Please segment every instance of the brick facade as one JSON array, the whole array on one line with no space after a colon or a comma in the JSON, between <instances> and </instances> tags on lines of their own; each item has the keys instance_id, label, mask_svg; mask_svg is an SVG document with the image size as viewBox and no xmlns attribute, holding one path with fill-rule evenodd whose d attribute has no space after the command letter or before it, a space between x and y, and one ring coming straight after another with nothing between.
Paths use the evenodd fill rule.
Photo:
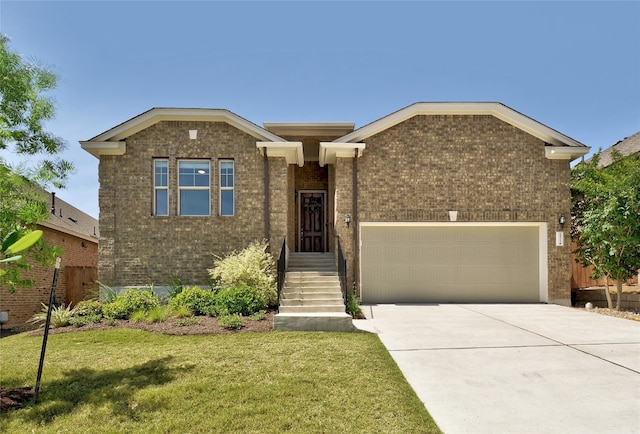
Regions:
<instances>
[{"instance_id":1,"label":"brick facade","mask_svg":"<svg viewBox=\"0 0 640 434\"><path fill-rule=\"evenodd\" d=\"M100 185L99 199L101 228L99 280L113 286L140 285L167 285L175 275L188 284L205 284L208 280L207 269L213 266L214 256L241 249L253 241L265 238L265 205L264 159L256 148L255 138L224 122L197 122L161 121L127 138L127 152L120 156L101 156L99 169ZM177 165L179 159L205 159L210 162L210 189L211 215L204 217L177 216ZM153 215L153 158L169 159L169 216L161 217ZM219 216L219 163L220 159L232 159L235 164L235 215L231 217ZM286 179L283 166L272 159L270 163L271 180ZM271 224L286 227L286 213L275 208ZM198 129L198 138L190 141L188 134L189 129ZM282 199L272 197L273 206L283 207Z\"/></svg>"},{"instance_id":2,"label":"brick facade","mask_svg":"<svg viewBox=\"0 0 640 434\"><path fill-rule=\"evenodd\" d=\"M191 284L205 283L214 256L242 248L255 239L268 238L273 252L277 252L285 234L290 252L298 250L298 195L301 190L327 191L327 232L328 250L333 252L338 238L347 257L349 284L359 285L358 222L448 222L448 210L458 210L458 220L470 222L534 222L547 224L548 276L549 301L565 303L570 299L570 245L555 247L555 232L559 230L559 214L570 215L569 160L546 158L544 141L492 115L443 114L427 115L419 114L365 136L366 147L360 158L338 156L330 163L320 168L317 157L321 142L335 140L339 137L305 134L283 135L280 140L302 143L305 159L302 168L280 153L264 157L256 147L257 137L225 121L159 121L126 136L126 153L117 156L106 153L100 155L100 280L114 286L167 284L174 275ZM211 217L182 217L177 215L177 161L181 159L208 159L211 163ZM218 163L219 159L234 159L236 172L235 217L218 217ZM153 158L169 160L169 217L153 217ZM191 129L198 129L198 139L190 140L186 132ZM351 214L351 224L347 226L343 218ZM564 232L567 239L569 227L565 225Z\"/></svg>"},{"instance_id":3,"label":"brick facade","mask_svg":"<svg viewBox=\"0 0 640 434\"><path fill-rule=\"evenodd\" d=\"M497 222L546 222L548 226L548 278L549 300L565 303L570 299L570 242L563 247L555 247L555 232L560 230L558 220L559 214L570 215L570 168L568 160L552 160L545 158L544 142L492 116L419 115L368 138L366 142L367 147L358 163L358 208L360 221L384 222L449 221L448 210L458 210L458 221ZM569 239L569 225L564 226L565 239Z\"/></svg>"},{"instance_id":4,"label":"brick facade","mask_svg":"<svg viewBox=\"0 0 640 434\"><path fill-rule=\"evenodd\" d=\"M23 274L24 278L34 279L35 283L34 287L24 288L19 288L12 294L5 288L0 289L0 311L6 311L9 315L9 321L3 325L3 329L20 329L25 327L25 323L35 314L42 310L42 303L48 304L54 269L53 267L44 267L30 260L34 267L28 272ZM61 258L61 266L58 276L56 291L56 302L68 304L66 274L67 267L96 267L98 260L98 244L94 241L90 241L46 227L40 227L43 231L43 237L48 244L62 247L64 252Z\"/></svg>"}]
</instances>

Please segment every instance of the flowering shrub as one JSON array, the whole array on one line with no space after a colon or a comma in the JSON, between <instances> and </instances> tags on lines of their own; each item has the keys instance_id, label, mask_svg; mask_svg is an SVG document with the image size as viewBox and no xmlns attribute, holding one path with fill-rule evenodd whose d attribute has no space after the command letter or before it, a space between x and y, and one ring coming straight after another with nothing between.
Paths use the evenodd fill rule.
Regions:
<instances>
[{"instance_id":1,"label":"flowering shrub","mask_svg":"<svg viewBox=\"0 0 640 434\"><path fill-rule=\"evenodd\" d=\"M252 242L248 247L239 252L235 252L223 258L216 257L214 264L214 268L208 270L210 276L223 289L233 288L243 286L254 288L261 292L268 305L273 306L277 303L276 282L275 262L272 255L267 252L268 244L266 240Z\"/></svg>"}]
</instances>

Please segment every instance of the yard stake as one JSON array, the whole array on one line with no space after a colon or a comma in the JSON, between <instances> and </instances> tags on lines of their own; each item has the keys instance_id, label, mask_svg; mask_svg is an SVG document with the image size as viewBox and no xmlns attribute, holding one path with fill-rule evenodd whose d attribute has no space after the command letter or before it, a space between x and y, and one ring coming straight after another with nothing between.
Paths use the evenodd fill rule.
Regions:
<instances>
[{"instance_id":1,"label":"yard stake","mask_svg":"<svg viewBox=\"0 0 640 434\"><path fill-rule=\"evenodd\" d=\"M44 361L51 317L52 313L52 307L54 302L55 290L57 283L58 274L60 266L61 258L57 256L54 272L53 279L50 291L50 296L44 332L40 358L34 394L34 404L38 403L37 402Z\"/></svg>"}]
</instances>

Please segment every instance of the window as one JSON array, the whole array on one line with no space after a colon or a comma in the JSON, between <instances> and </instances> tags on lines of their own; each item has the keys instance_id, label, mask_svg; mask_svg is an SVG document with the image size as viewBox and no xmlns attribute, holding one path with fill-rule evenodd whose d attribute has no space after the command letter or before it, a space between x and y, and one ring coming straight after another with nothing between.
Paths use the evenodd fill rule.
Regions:
<instances>
[{"instance_id":1,"label":"window","mask_svg":"<svg viewBox=\"0 0 640 434\"><path fill-rule=\"evenodd\" d=\"M220 216L234 216L234 161L230 160L220 160Z\"/></svg>"},{"instance_id":2,"label":"window","mask_svg":"<svg viewBox=\"0 0 640 434\"><path fill-rule=\"evenodd\" d=\"M178 164L179 177L178 181L179 195L179 214L185 216L206 216L210 215L210 168L209 161L179 161Z\"/></svg>"},{"instance_id":3,"label":"window","mask_svg":"<svg viewBox=\"0 0 640 434\"><path fill-rule=\"evenodd\" d=\"M155 216L168 216L168 160L154 160L154 202L153 207Z\"/></svg>"}]
</instances>

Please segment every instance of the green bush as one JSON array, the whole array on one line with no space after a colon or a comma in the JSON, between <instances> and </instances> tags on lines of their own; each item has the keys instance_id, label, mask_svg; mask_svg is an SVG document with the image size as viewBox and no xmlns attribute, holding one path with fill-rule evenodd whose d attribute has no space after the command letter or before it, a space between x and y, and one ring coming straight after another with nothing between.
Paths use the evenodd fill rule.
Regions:
<instances>
[{"instance_id":1,"label":"green bush","mask_svg":"<svg viewBox=\"0 0 640 434\"><path fill-rule=\"evenodd\" d=\"M102 318L102 312L104 303L97 300L81 300L77 305L75 309L75 316L91 316L98 315Z\"/></svg>"},{"instance_id":2,"label":"green bush","mask_svg":"<svg viewBox=\"0 0 640 434\"><path fill-rule=\"evenodd\" d=\"M244 285L223 289L218 292L216 299L216 312L220 315L238 314L248 316L267 308L267 303L262 292L255 288Z\"/></svg>"},{"instance_id":3,"label":"green bush","mask_svg":"<svg viewBox=\"0 0 640 434\"><path fill-rule=\"evenodd\" d=\"M132 322L136 323L145 321L147 314L148 313L143 310L138 310L129 315L129 320Z\"/></svg>"},{"instance_id":4,"label":"green bush","mask_svg":"<svg viewBox=\"0 0 640 434\"><path fill-rule=\"evenodd\" d=\"M179 306L173 307L169 306L172 315L178 318L184 318L193 317L193 312L185 305L181 305Z\"/></svg>"},{"instance_id":5,"label":"green bush","mask_svg":"<svg viewBox=\"0 0 640 434\"><path fill-rule=\"evenodd\" d=\"M68 326L74 316L75 310L71 308L71 303L66 308L64 304L60 306L53 306L52 308L50 322L50 327L55 328ZM40 323L40 327L45 327L48 310L48 306L41 302L42 307L42 311L33 316L28 322L36 324Z\"/></svg>"},{"instance_id":6,"label":"green bush","mask_svg":"<svg viewBox=\"0 0 640 434\"><path fill-rule=\"evenodd\" d=\"M158 297L149 290L140 290L129 288L118 294L114 301L103 306L103 316L116 319L128 319L134 312L139 311L148 312L155 307L161 305Z\"/></svg>"},{"instance_id":7,"label":"green bush","mask_svg":"<svg viewBox=\"0 0 640 434\"><path fill-rule=\"evenodd\" d=\"M190 316L192 317L187 317L179 318L177 321L177 325L182 327L186 326L190 326L199 324L200 320L196 317Z\"/></svg>"},{"instance_id":8,"label":"green bush","mask_svg":"<svg viewBox=\"0 0 640 434\"><path fill-rule=\"evenodd\" d=\"M95 314L93 315L86 315L80 316L76 315L70 320L70 324L76 327L81 327L88 324L95 324L99 323L102 319L102 314Z\"/></svg>"},{"instance_id":9,"label":"green bush","mask_svg":"<svg viewBox=\"0 0 640 434\"><path fill-rule=\"evenodd\" d=\"M163 306L157 306L152 309L147 313L146 320L153 323L163 322L167 319L168 315L167 309Z\"/></svg>"},{"instance_id":10,"label":"green bush","mask_svg":"<svg viewBox=\"0 0 640 434\"><path fill-rule=\"evenodd\" d=\"M347 313L351 315L353 319L364 319L366 318L362 311L360 306L358 297L351 293L347 294L347 305L346 307Z\"/></svg>"},{"instance_id":11,"label":"green bush","mask_svg":"<svg viewBox=\"0 0 640 434\"><path fill-rule=\"evenodd\" d=\"M266 312L263 310L256 312L248 317L252 321L260 321L265 319L266 317Z\"/></svg>"},{"instance_id":12,"label":"green bush","mask_svg":"<svg viewBox=\"0 0 640 434\"><path fill-rule=\"evenodd\" d=\"M213 312L216 296L215 292L201 288L197 286L187 287L170 299L169 304L170 308L174 310L178 309L183 306L188 308L189 310L197 315L209 315Z\"/></svg>"},{"instance_id":13,"label":"green bush","mask_svg":"<svg viewBox=\"0 0 640 434\"><path fill-rule=\"evenodd\" d=\"M214 264L214 268L208 270L210 277L222 288L231 288L243 285L258 289L263 295L268 305L273 306L277 303L275 262L272 255L267 252L268 245L266 240L253 242L246 248L239 252L235 252L223 258L216 257Z\"/></svg>"},{"instance_id":14,"label":"green bush","mask_svg":"<svg viewBox=\"0 0 640 434\"><path fill-rule=\"evenodd\" d=\"M242 317L237 314L233 314L229 315L224 315L219 318L218 323L220 326L229 329L240 329L242 326Z\"/></svg>"}]
</instances>

